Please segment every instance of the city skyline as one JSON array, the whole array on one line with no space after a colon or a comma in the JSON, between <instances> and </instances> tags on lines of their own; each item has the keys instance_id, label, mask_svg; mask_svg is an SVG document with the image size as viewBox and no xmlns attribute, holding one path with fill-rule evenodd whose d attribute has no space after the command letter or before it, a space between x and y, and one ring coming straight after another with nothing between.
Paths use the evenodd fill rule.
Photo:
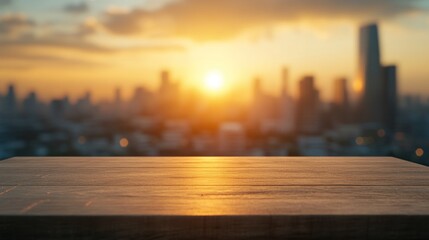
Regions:
<instances>
[{"instance_id":1,"label":"city skyline","mask_svg":"<svg viewBox=\"0 0 429 240\"><path fill-rule=\"evenodd\" d=\"M396 123L398 104L398 69L396 65L384 65L381 61L379 27L373 23L368 25L361 26L359 30L359 45L358 73L356 80L352 82L352 90L348 89L349 84L347 78L339 78L334 81L331 100L326 102L321 99L321 92L313 75L306 75L298 81L298 94L294 97L290 90L290 70L284 66L281 70L279 76L281 87L275 96L268 94L261 79L257 76L253 81L253 95L248 108L250 109L249 122L251 126L262 131L273 128L275 132L287 133L294 132L304 134L318 134L324 128L324 124L320 121L325 108L330 105L331 122L335 118L334 124L354 123L359 124L370 124L388 133L389 137L393 136L396 129ZM189 95L209 105L215 103L218 108L229 108L233 105L244 102L227 98L223 92L224 76L218 71L209 72L205 78L205 90L209 97L205 97L203 93L182 91L181 82L173 80L171 72L163 69L159 74L158 91L153 91L141 86L135 88L133 97L124 100L121 88L115 88L114 97L110 102L104 102L96 104L92 100L92 92L88 91L73 104L68 95L49 101L51 114L58 116L70 115L74 111L81 112L87 112L96 107L110 104L110 111L119 110L127 104L130 112L145 114L150 113L164 117L177 115L177 109L168 109L173 106L189 99ZM6 116L16 116L20 114L34 116L47 115L36 109L41 107L41 103L36 92L32 91L22 102L18 100L15 86L10 84L4 97L0 96L0 106ZM353 90L357 93L354 101L349 98ZM180 117L187 118L186 113ZM76 109L71 110L72 104ZM240 93L241 99L244 93Z\"/></svg>"},{"instance_id":2,"label":"city skyline","mask_svg":"<svg viewBox=\"0 0 429 240\"><path fill-rule=\"evenodd\" d=\"M280 2L269 0L262 4L257 0L251 0L260 7L240 12L239 6L246 5L240 0L213 2L185 0L174 3L170 1L123 1L119 3L112 1L53 1L43 0L35 4L27 1L13 0L2 3L0 7L0 45L4 47L0 52L0 87L3 92L6 85L11 82L20 87L18 93L20 97L34 89L47 99L60 97L68 93L73 100L86 91L91 90L95 99L113 98L113 88L122 87L125 96L130 96L135 86L144 85L152 90L156 89L158 72L164 69L169 69L184 88L202 89L206 73L216 70L224 75L227 88L234 90L245 88L249 100L251 95L251 80L258 75L269 93L276 93L281 86L278 77L278 69L284 66L289 67L291 92L296 96L298 92L297 83L303 76L313 75L325 101L332 96L332 85L336 78L346 78L353 82L357 74L358 44L358 28L361 24L374 21L380 25L382 63L399 65L398 77L400 81L398 88L401 94L417 94L427 98L429 86L426 80L429 73L424 63L429 51L426 43L429 39L428 22L428 1L363 1L356 7L354 1L318 1L314 7L304 1L289 0ZM217 12L225 12L224 18L214 22L202 20L197 25L186 25L199 18L194 14L182 15L179 9L193 13L196 9L211 16ZM160 21L159 17L164 14L173 20L178 19L177 26L170 26L169 21ZM153 33L154 28L149 26L152 20L160 32ZM237 18L237 24L227 24ZM254 13L261 18L252 18Z\"/></svg>"},{"instance_id":3,"label":"city skyline","mask_svg":"<svg viewBox=\"0 0 429 240\"><path fill-rule=\"evenodd\" d=\"M341 77L334 79L331 90L331 96L323 99L315 75L305 75L298 80L295 93L291 91L290 80L290 69L285 66L282 67L277 82L280 86L274 93L268 90L267 82L258 76L253 79L253 85L248 84L246 88L253 89L253 97L251 91L246 103L250 103L262 95L268 94L278 97L282 101L286 98L294 99L299 102L302 95L310 96L315 95L316 99L312 102L328 103L343 107L343 114L346 108L354 108L363 113L363 122L385 122L383 118L386 108L391 110L387 115L391 116L395 111L396 107L390 108L388 104L397 106L397 98L401 96L398 91L398 69L396 65L383 65L381 61L379 29L377 23L372 23L359 27L358 56L358 72L354 80ZM246 99L246 94L241 89L225 89L225 78L221 72L214 70L208 72L201 82L200 89L192 88L183 88L182 81L174 80L173 73L165 69L158 72L158 85L155 89L151 89L141 83L132 90L134 94L126 97L126 101L133 101L139 91L155 92L162 91L170 84L174 84L176 91L187 94L194 94L199 91L200 97L221 98L229 99L234 93L240 92L241 100ZM121 86L117 86L112 92L112 96L108 99L104 98L93 103L102 103L118 101L119 97L123 100L123 90ZM82 98L92 100L89 96L93 96L93 90L86 90L78 96L75 96L73 100L79 102ZM69 93L65 93L63 96L50 99L37 99L39 101L47 103L61 99L71 100ZM30 98L36 100L37 91L32 90L19 98L24 102ZM7 91L13 90L13 97L18 95L14 84L9 83ZM301 110L311 113L315 110L311 108L308 110ZM387 99L385 95L389 95L391 99ZM0 98L2 93L0 90Z\"/></svg>"},{"instance_id":4,"label":"city skyline","mask_svg":"<svg viewBox=\"0 0 429 240\"><path fill-rule=\"evenodd\" d=\"M330 87L332 94L328 101L322 99L323 90L319 84L319 79L312 75L304 75L295 83L291 81L290 68L284 67L277 69L277 81L280 86L274 94L268 91L267 84L261 77L255 77L249 83L250 101L243 103L243 90L229 96L224 93L225 78L219 71L209 72L204 78L204 88L199 91L190 92L182 88L173 71L163 70L157 74L157 89L149 89L143 86L134 87L132 97L125 97L121 88L112 89L113 98L109 101L96 103L90 90L80 95L76 101L65 95L42 104L36 92L31 92L23 99L17 98L16 85L9 85L6 92L0 98L0 150L0 158L16 155L71 155L90 156L143 155L156 156L160 155L245 156L356 156L366 155L377 156L395 156L425 164L428 149L429 123L429 101L415 96L399 96L398 84L401 80L398 74L401 68L395 65L386 65L381 61L382 55L377 24L361 25L358 48L360 52L357 65L360 70L356 81L340 78L335 79ZM361 94L353 99L350 92L357 87ZM297 84L298 92L294 95L291 90L292 84Z\"/></svg>"}]
</instances>

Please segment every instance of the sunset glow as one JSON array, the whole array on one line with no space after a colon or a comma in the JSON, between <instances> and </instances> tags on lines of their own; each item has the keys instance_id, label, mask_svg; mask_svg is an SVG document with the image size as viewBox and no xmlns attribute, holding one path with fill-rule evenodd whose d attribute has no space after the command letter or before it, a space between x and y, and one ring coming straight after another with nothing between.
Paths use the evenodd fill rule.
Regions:
<instances>
[{"instance_id":1,"label":"sunset glow","mask_svg":"<svg viewBox=\"0 0 429 240\"><path fill-rule=\"evenodd\" d=\"M392 156L428 165L429 139L429 70L427 66L429 48L429 0L316 0L128 0L124 1L104 0L0 0L0 159L18 156L335 156ZM203 159L201 168L210 169L207 184L230 185L218 180L217 159ZM203 201L203 208L220 208L216 202Z\"/></svg>"},{"instance_id":2,"label":"sunset glow","mask_svg":"<svg viewBox=\"0 0 429 240\"><path fill-rule=\"evenodd\" d=\"M300 78L307 73L315 75L324 100L330 100L332 80L341 77L352 79L356 74L356 29L363 23L375 20L380 25L385 63L393 63L401 67L399 74L404 83L400 85L401 94L419 94L426 98L429 87L427 80L429 71L425 64L429 51L428 10L429 0L390 1L380 4L376 1L364 1L358 9L352 3L339 0L329 1L295 1L278 1L274 0L254 1L257 7L242 0L220 1L197 0L129 1L75 1L71 0L51 1L28 1L6 0L0 3L0 91L4 91L7 84L16 84L19 88L18 97L23 98L31 91L37 91L43 101L68 95L73 101L89 90L93 90L93 98L97 101L112 99L115 88L119 86L123 89L125 98L131 98L134 86L141 85L153 90L157 88L156 78L161 67L175 73L183 89L189 89L198 85L198 89L216 92L224 89L223 81L210 80L205 90L201 88L201 82L205 82L205 72L214 66L219 67L228 78L228 89L250 89L251 81L255 76L261 76L269 93L276 93L278 88L277 69L284 65L291 68L289 85L295 86ZM291 93L296 95L296 89L291 87Z\"/></svg>"},{"instance_id":3,"label":"sunset glow","mask_svg":"<svg viewBox=\"0 0 429 240\"><path fill-rule=\"evenodd\" d=\"M224 86L224 78L222 74L220 72L216 71L212 71L206 74L204 81L206 91L213 92L218 92L222 90Z\"/></svg>"}]
</instances>

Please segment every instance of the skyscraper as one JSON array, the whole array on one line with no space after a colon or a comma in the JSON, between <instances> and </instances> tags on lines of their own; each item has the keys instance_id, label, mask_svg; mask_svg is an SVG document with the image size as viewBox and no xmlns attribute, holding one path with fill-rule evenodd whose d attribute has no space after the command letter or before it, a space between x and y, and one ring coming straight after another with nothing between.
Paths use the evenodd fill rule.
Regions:
<instances>
[{"instance_id":1,"label":"skyscraper","mask_svg":"<svg viewBox=\"0 0 429 240\"><path fill-rule=\"evenodd\" d=\"M333 103L338 106L347 107L349 102L348 96L347 85L347 79L343 78L339 78L334 81L334 88Z\"/></svg>"},{"instance_id":2,"label":"skyscraper","mask_svg":"<svg viewBox=\"0 0 429 240\"><path fill-rule=\"evenodd\" d=\"M298 100L296 120L296 124L297 128L300 133L306 133L310 134L317 133L320 129L321 126L320 121L320 112L319 91L315 87L314 80L314 76L305 76L299 83L299 95Z\"/></svg>"},{"instance_id":3,"label":"skyscraper","mask_svg":"<svg viewBox=\"0 0 429 240\"><path fill-rule=\"evenodd\" d=\"M37 94L34 92L30 92L23 102L23 112L28 116L34 116L37 114L38 106Z\"/></svg>"},{"instance_id":4,"label":"skyscraper","mask_svg":"<svg viewBox=\"0 0 429 240\"><path fill-rule=\"evenodd\" d=\"M333 112L334 116L333 116L336 122L339 121L340 123L344 123L348 121L349 119L349 99L347 85L347 79L343 78L339 78L334 81L333 92L333 97L332 101L333 105Z\"/></svg>"},{"instance_id":5,"label":"skyscraper","mask_svg":"<svg viewBox=\"0 0 429 240\"><path fill-rule=\"evenodd\" d=\"M56 118L62 118L66 116L70 110L70 102L68 96L63 97L65 98L59 99L55 99L51 101L50 107L51 115Z\"/></svg>"},{"instance_id":6,"label":"skyscraper","mask_svg":"<svg viewBox=\"0 0 429 240\"><path fill-rule=\"evenodd\" d=\"M395 130L396 123L397 95L397 67L393 65L389 66L385 66L382 68L383 92L383 123L387 130L391 133Z\"/></svg>"},{"instance_id":7,"label":"skyscraper","mask_svg":"<svg viewBox=\"0 0 429 240\"><path fill-rule=\"evenodd\" d=\"M16 98L15 89L14 85L10 85L9 84L7 93L4 99L4 105L5 113L8 115L15 115L17 112L17 102Z\"/></svg>"},{"instance_id":8,"label":"skyscraper","mask_svg":"<svg viewBox=\"0 0 429 240\"><path fill-rule=\"evenodd\" d=\"M289 70L287 68L283 68L281 73L282 89L281 96L284 97L289 95L289 90L288 86L289 82Z\"/></svg>"},{"instance_id":9,"label":"skyscraper","mask_svg":"<svg viewBox=\"0 0 429 240\"><path fill-rule=\"evenodd\" d=\"M358 110L361 122L368 123L375 123L382 124L383 104L382 98L383 88L382 75L381 71L380 56L379 39L378 28L376 24L370 24L360 28L359 41L359 65L357 82L353 85L358 94Z\"/></svg>"},{"instance_id":10,"label":"skyscraper","mask_svg":"<svg viewBox=\"0 0 429 240\"><path fill-rule=\"evenodd\" d=\"M287 68L283 68L282 71L281 76L282 86L279 107L280 105L280 115L279 130L283 133L289 133L293 131L294 129L294 107L292 98L289 93L289 89L288 85L289 79L289 72Z\"/></svg>"},{"instance_id":11,"label":"skyscraper","mask_svg":"<svg viewBox=\"0 0 429 240\"><path fill-rule=\"evenodd\" d=\"M256 77L253 81L253 96L251 109L250 114L250 123L254 129L260 129L260 126L265 113L264 108L264 101L263 97L264 95L262 89L261 79Z\"/></svg>"},{"instance_id":12,"label":"skyscraper","mask_svg":"<svg viewBox=\"0 0 429 240\"><path fill-rule=\"evenodd\" d=\"M177 115L177 108L173 108L174 105L177 104L180 99L179 94L179 88L180 86L178 82L173 82L171 79L170 72L166 70L162 71L161 70L160 79L159 93L157 96L157 106L159 115L163 118L168 118Z\"/></svg>"},{"instance_id":13,"label":"skyscraper","mask_svg":"<svg viewBox=\"0 0 429 240\"><path fill-rule=\"evenodd\" d=\"M253 81L253 100L255 101L259 101L262 95L263 95L262 92L261 79L259 78L255 78Z\"/></svg>"},{"instance_id":14,"label":"skyscraper","mask_svg":"<svg viewBox=\"0 0 429 240\"><path fill-rule=\"evenodd\" d=\"M121 88L116 88L115 91L115 102L116 106L120 106L122 102L122 93Z\"/></svg>"},{"instance_id":15,"label":"skyscraper","mask_svg":"<svg viewBox=\"0 0 429 240\"><path fill-rule=\"evenodd\" d=\"M218 140L219 154L224 155L229 155L233 156L242 155L246 148L246 139L245 132L243 127L240 123L236 122L225 122L220 125L218 132Z\"/></svg>"},{"instance_id":16,"label":"skyscraper","mask_svg":"<svg viewBox=\"0 0 429 240\"><path fill-rule=\"evenodd\" d=\"M272 131L278 131L279 127L279 120L278 116L280 112L279 109L279 99L265 93L262 87L261 79L255 77L253 84L253 102L251 107L250 116L250 123L253 129L264 133Z\"/></svg>"}]
</instances>

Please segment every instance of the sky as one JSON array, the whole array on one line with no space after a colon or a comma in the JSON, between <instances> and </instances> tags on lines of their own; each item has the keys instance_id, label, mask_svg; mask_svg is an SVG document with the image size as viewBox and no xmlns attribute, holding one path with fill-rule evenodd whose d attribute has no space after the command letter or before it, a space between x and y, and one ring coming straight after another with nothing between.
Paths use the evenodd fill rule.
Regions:
<instances>
[{"instance_id":1,"label":"sky","mask_svg":"<svg viewBox=\"0 0 429 240\"><path fill-rule=\"evenodd\" d=\"M4 92L8 83L16 84L20 97L35 89L44 100L69 94L72 100L91 90L96 100L111 98L116 87L121 87L128 96L136 86L143 85L153 90L159 85L159 71L168 68L175 81L180 81L183 89L202 89L205 74L217 70L225 77L225 91L250 93L252 78L261 77L266 92L279 94L281 67L289 68L291 94L296 95L297 81L305 75L314 75L323 100L331 100L333 80L340 77L347 77L351 86L357 74L358 26L373 22L378 23L380 28L382 60L383 64L397 64L399 69L399 88L401 94L418 94L428 98L429 88L429 70L427 66L429 52L429 0L239 0L70 0L0 0L0 92Z\"/></svg>"}]
</instances>

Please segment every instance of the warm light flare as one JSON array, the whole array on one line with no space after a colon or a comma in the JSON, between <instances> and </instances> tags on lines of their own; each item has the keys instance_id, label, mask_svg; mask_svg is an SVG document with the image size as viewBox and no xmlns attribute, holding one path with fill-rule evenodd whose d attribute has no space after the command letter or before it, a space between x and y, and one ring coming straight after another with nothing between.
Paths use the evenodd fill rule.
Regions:
<instances>
[{"instance_id":1,"label":"warm light flare","mask_svg":"<svg viewBox=\"0 0 429 240\"><path fill-rule=\"evenodd\" d=\"M120 140L119 145L123 148L124 148L128 147L129 143L128 139L127 138L123 138L121 139Z\"/></svg>"},{"instance_id":2,"label":"warm light flare","mask_svg":"<svg viewBox=\"0 0 429 240\"><path fill-rule=\"evenodd\" d=\"M359 80L355 80L353 83L353 90L357 93L362 93L364 89L363 81Z\"/></svg>"},{"instance_id":3,"label":"warm light flare","mask_svg":"<svg viewBox=\"0 0 429 240\"><path fill-rule=\"evenodd\" d=\"M222 74L220 72L216 71L210 71L205 77L204 84L205 82L205 89L211 92L217 92L221 91L224 86L224 78Z\"/></svg>"},{"instance_id":4,"label":"warm light flare","mask_svg":"<svg viewBox=\"0 0 429 240\"><path fill-rule=\"evenodd\" d=\"M422 148L418 148L415 152L417 157L419 157L419 158L423 156L424 154L424 150Z\"/></svg>"}]
</instances>

